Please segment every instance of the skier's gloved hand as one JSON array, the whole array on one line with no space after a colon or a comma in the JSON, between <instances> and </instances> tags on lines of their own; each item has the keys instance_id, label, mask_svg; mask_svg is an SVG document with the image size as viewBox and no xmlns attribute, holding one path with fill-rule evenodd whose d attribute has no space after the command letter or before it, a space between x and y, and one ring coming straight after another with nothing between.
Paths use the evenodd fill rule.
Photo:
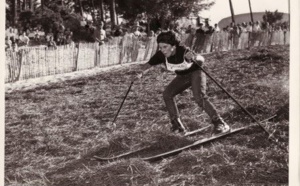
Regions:
<instances>
[{"instance_id":1,"label":"skier's gloved hand","mask_svg":"<svg viewBox=\"0 0 300 186\"><path fill-rule=\"evenodd\" d=\"M199 54L196 54L195 59L193 60L197 61L195 62L201 66L203 66L203 64L205 60L203 56Z\"/></svg>"},{"instance_id":2,"label":"skier's gloved hand","mask_svg":"<svg viewBox=\"0 0 300 186\"><path fill-rule=\"evenodd\" d=\"M143 77L143 73L138 73L137 75L136 73L134 80L139 80Z\"/></svg>"},{"instance_id":3,"label":"skier's gloved hand","mask_svg":"<svg viewBox=\"0 0 300 186\"><path fill-rule=\"evenodd\" d=\"M185 53L184 58L185 56L185 60L188 62L191 62L195 57L195 53L191 51L187 51L189 52Z\"/></svg>"}]
</instances>

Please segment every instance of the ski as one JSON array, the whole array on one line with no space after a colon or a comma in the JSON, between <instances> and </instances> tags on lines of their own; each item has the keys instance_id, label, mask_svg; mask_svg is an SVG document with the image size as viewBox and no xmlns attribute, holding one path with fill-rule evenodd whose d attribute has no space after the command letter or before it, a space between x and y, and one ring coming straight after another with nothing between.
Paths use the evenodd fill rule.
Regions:
<instances>
[{"instance_id":1,"label":"ski","mask_svg":"<svg viewBox=\"0 0 300 186\"><path fill-rule=\"evenodd\" d=\"M169 151L156 155L148 157L142 158L142 160L147 161L155 161L160 159L165 158L169 156L175 155L185 150L187 150L198 146L206 143L211 142L217 139L234 134L242 131L248 128L254 126L252 125L248 126L235 129L232 130L226 133L223 133L199 140L196 141L189 145L184 146L173 150Z\"/></svg>"},{"instance_id":2,"label":"ski","mask_svg":"<svg viewBox=\"0 0 300 186\"><path fill-rule=\"evenodd\" d=\"M169 151L163 153L148 157L142 158L141 159L145 161L153 161L161 159L170 156L175 155L185 150L193 148L206 143L214 141L214 140L240 132L248 128L257 126L259 125L254 124L252 125L251 125L235 129L233 129L227 133L223 133L206 138L199 140L195 141L191 144ZM133 154L136 153L140 152L146 149L151 147L152 146L147 146L141 148L118 155L111 157L105 157L93 156L94 159L100 161L113 161L119 159L124 158ZM212 126L208 126L192 131L188 132L184 134L185 137L193 135L209 129ZM277 115L274 115L270 117L259 122L261 122L267 121L275 117Z\"/></svg>"},{"instance_id":3,"label":"ski","mask_svg":"<svg viewBox=\"0 0 300 186\"><path fill-rule=\"evenodd\" d=\"M105 157L93 156L93 158L99 161L113 161L119 159L124 158L135 153L142 151L150 147L151 146L145 146L147 147L143 147L136 150L126 152L122 154L116 155L118 156L109 157Z\"/></svg>"},{"instance_id":4,"label":"ski","mask_svg":"<svg viewBox=\"0 0 300 186\"><path fill-rule=\"evenodd\" d=\"M191 136L199 133L205 131L205 130L210 128L212 126L210 125L208 126L206 126L202 128L187 132L183 135L186 137Z\"/></svg>"}]
</instances>

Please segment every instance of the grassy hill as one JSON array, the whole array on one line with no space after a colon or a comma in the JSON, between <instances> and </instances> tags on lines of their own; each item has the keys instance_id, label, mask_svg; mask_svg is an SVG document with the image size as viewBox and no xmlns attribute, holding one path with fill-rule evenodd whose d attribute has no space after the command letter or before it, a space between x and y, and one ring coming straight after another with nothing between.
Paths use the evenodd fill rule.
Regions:
<instances>
[{"instance_id":1,"label":"grassy hill","mask_svg":"<svg viewBox=\"0 0 300 186\"><path fill-rule=\"evenodd\" d=\"M271 46L267 47L225 52L206 56L206 68L258 121L277 114L274 118L261 124L277 139L276 143L269 140L267 135L258 127L221 139L156 162L144 162L142 158L189 144L194 141L208 136L209 132L191 137L183 137L169 132L169 120L162 97L163 88L175 77L172 73L163 72L161 68L153 69L139 81L135 82L114 125L111 123L134 75L139 71L139 65L133 65L127 68L116 69L97 75L36 87L34 89L14 91L5 95L6 128L5 155L5 185L57 185L61 186L106 185L118 186L129 185L247 185L288 185L288 146L289 130L288 111L289 89L288 85L289 63L289 46ZM252 120L221 90L209 79L208 86L208 94L226 121L233 128L250 125ZM187 90L177 97L178 104L184 123L192 130L209 125L208 116L200 111L193 100L191 91ZM109 157L146 146L150 147L127 158L111 162L96 162L92 156Z\"/></svg>"}]
</instances>

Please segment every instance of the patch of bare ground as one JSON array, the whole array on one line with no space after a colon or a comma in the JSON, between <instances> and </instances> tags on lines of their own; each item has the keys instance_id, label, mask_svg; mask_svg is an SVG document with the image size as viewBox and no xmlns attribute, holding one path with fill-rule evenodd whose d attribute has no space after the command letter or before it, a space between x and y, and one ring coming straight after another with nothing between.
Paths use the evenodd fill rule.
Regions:
<instances>
[{"instance_id":1,"label":"patch of bare ground","mask_svg":"<svg viewBox=\"0 0 300 186\"><path fill-rule=\"evenodd\" d=\"M65 186L98 185L111 186L134 185L162 185L166 186L177 185L288 185L288 153L283 149L288 149L289 126L288 115L289 89L288 85L289 59L289 46L271 46L266 48L254 48L250 50L242 50L223 52L217 56L213 54L207 55L205 68L259 121L277 114L274 118L261 124L277 139L277 143L268 140L267 136L258 126L230 136L155 162L147 162L140 159L192 143L196 140L209 136L209 132L188 138L169 132L169 120L162 97L164 88L175 76L158 68L152 70L139 81L135 82L125 102L115 125L111 123L134 75L139 69L139 65L135 64L125 68L115 69L87 76L43 84L25 88L8 89L5 96L6 139L5 144L5 185L54 185ZM250 125L251 119L223 92L209 79L208 95L226 121L234 128ZM187 90L176 98L182 117L188 128L192 130L209 125L210 121L205 113L201 113L193 100L191 91ZM92 156L109 157L142 147L149 147L120 160L108 162L99 162L94 160Z\"/></svg>"}]
</instances>

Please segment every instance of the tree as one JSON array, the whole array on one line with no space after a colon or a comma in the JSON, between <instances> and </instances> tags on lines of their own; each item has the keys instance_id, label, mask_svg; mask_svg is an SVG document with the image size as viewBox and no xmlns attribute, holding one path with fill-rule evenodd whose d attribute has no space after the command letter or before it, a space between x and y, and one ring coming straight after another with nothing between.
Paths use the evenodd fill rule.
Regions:
<instances>
[{"instance_id":1,"label":"tree","mask_svg":"<svg viewBox=\"0 0 300 186\"><path fill-rule=\"evenodd\" d=\"M117 20L116 15L116 4L115 0L110 0L110 6L109 4L110 14L111 26L113 29L116 24L116 18Z\"/></svg>"},{"instance_id":2,"label":"tree","mask_svg":"<svg viewBox=\"0 0 300 186\"><path fill-rule=\"evenodd\" d=\"M101 21L105 22L104 21L104 11L103 0L100 0L99 3L99 7L100 11L99 12Z\"/></svg>"},{"instance_id":3,"label":"tree","mask_svg":"<svg viewBox=\"0 0 300 186\"><path fill-rule=\"evenodd\" d=\"M283 13L278 12L278 10L277 10L274 12L266 11L264 15L263 16L263 20L265 23L269 23L271 26L274 22L274 24L281 20L282 20L283 16Z\"/></svg>"},{"instance_id":4,"label":"tree","mask_svg":"<svg viewBox=\"0 0 300 186\"><path fill-rule=\"evenodd\" d=\"M169 25L175 22L178 18L182 17L187 16L191 13L199 14L198 12L205 9L209 9L214 3L213 1L201 0L183 0L185 1L179 0L138 0L140 1L132 0L116 0L120 14L122 14L125 19L134 20L138 17L136 16L143 14L148 22L155 21L159 22L160 26L164 28L165 27L169 27Z\"/></svg>"}]
</instances>

